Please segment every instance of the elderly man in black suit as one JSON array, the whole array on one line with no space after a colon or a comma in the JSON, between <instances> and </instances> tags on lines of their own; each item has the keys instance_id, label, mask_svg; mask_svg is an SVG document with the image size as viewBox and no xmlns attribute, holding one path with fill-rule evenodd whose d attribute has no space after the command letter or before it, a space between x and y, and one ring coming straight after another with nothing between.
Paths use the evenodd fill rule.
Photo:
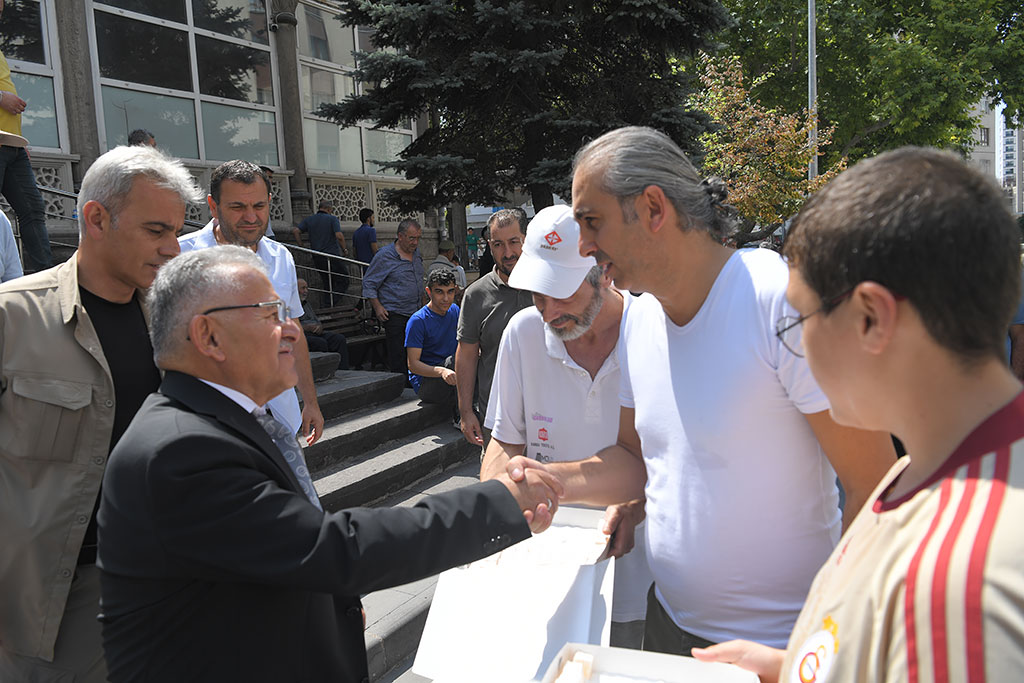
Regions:
<instances>
[{"instance_id":1,"label":"elderly man in black suit","mask_svg":"<svg viewBox=\"0 0 1024 683\"><path fill-rule=\"evenodd\" d=\"M224 246L182 255L161 269L149 294L152 339L157 365L166 372L159 392L149 396L109 459L99 514L99 558L103 636L110 681L275 681L362 681L367 679L360 594L416 579L485 556L525 538L549 524L559 489L539 477L518 485L506 479L481 483L429 498L413 508L322 510L298 447L263 405L297 380L292 346L302 332L287 316L257 256L240 247Z\"/></svg>"}]
</instances>

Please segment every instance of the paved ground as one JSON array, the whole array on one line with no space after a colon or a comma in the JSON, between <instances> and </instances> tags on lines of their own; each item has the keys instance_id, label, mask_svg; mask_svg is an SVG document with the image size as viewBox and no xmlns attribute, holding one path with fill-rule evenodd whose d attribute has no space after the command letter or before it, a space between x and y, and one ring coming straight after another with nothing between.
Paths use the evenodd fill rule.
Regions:
<instances>
[{"instance_id":1,"label":"paved ground","mask_svg":"<svg viewBox=\"0 0 1024 683\"><path fill-rule=\"evenodd\" d=\"M436 584L436 576L405 585L368 594L362 600L368 617L365 638L371 680L389 683L398 680L397 676L404 675L412 663ZM411 506L427 495L451 490L478 481L479 465L475 462L470 462L421 482L414 491L407 491L386 501L387 505ZM420 683L427 680L410 673L400 679L402 683Z\"/></svg>"}]
</instances>

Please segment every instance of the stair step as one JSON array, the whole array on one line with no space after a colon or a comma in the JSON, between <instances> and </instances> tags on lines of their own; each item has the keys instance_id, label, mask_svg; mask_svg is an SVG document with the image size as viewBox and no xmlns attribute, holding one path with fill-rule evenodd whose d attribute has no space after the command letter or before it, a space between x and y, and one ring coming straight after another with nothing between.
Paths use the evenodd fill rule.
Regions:
<instances>
[{"instance_id":1,"label":"stair step","mask_svg":"<svg viewBox=\"0 0 1024 683\"><path fill-rule=\"evenodd\" d=\"M329 352L311 352L309 354L314 383L327 380L333 377L335 372L338 370L341 358L340 354Z\"/></svg>"},{"instance_id":2,"label":"stair step","mask_svg":"<svg viewBox=\"0 0 1024 683\"><path fill-rule=\"evenodd\" d=\"M358 409L389 402L399 397L404 390L406 379L404 375L394 373L351 370L336 371L332 377L316 383L318 403L326 421L332 420L347 413Z\"/></svg>"},{"instance_id":3,"label":"stair step","mask_svg":"<svg viewBox=\"0 0 1024 683\"><path fill-rule=\"evenodd\" d=\"M387 444L339 465L329 468L315 478L315 486L324 508L331 511L349 507L365 506L410 486L429 476L479 457L479 448L467 443L461 433L447 422L418 431L400 442Z\"/></svg>"},{"instance_id":4,"label":"stair step","mask_svg":"<svg viewBox=\"0 0 1024 683\"><path fill-rule=\"evenodd\" d=\"M411 583L370 593L362 598L367 617L365 636L370 680L394 680L384 675L416 653L423 630L437 580L436 575ZM475 457L462 464L454 466L442 473L426 479L394 496L388 496L379 506L412 506L427 496L476 483L479 469ZM410 673L402 681L428 681Z\"/></svg>"},{"instance_id":5,"label":"stair step","mask_svg":"<svg viewBox=\"0 0 1024 683\"><path fill-rule=\"evenodd\" d=\"M363 408L326 422L323 437L315 444L305 449L305 457L310 471L314 473L352 458L390 442L402 439L422 429L445 422L450 423L451 413L442 406L422 404L412 390L404 390L398 399L384 405Z\"/></svg>"}]
</instances>

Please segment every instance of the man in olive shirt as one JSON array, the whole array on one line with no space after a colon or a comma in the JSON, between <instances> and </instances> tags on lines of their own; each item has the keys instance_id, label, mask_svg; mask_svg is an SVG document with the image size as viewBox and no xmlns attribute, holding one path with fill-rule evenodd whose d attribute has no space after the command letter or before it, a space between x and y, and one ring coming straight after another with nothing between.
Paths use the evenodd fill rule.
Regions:
<instances>
[{"instance_id":1,"label":"man in olive shirt","mask_svg":"<svg viewBox=\"0 0 1024 683\"><path fill-rule=\"evenodd\" d=\"M77 207L80 235L79 249L65 264L0 285L0 481L4 482L0 505L0 681L52 680L107 681L97 617L99 606L95 512L108 455L145 398L160 385L138 292L151 286L159 266L179 253L176 233L183 228L186 203L203 197L186 168L149 146L118 147L97 159L84 176Z\"/></svg>"},{"instance_id":2,"label":"man in olive shirt","mask_svg":"<svg viewBox=\"0 0 1024 683\"><path fill-rule=\"evenodd\" d=\"M526 214L520 209L505 209L494 213L488 223L491 250L495 261L495 267L469 286L465 292L461 309L457 335L458 343L455 359L458 398L462 431L468 442L485 448L490 433L480 425L485 415L501 337L511 317L517 312L533 304L531 292L510 288L508 279L522 252L522 246L527 226ZM474 386L477 390L478 411L474 412Z\"/></svg>"}]
</instances>

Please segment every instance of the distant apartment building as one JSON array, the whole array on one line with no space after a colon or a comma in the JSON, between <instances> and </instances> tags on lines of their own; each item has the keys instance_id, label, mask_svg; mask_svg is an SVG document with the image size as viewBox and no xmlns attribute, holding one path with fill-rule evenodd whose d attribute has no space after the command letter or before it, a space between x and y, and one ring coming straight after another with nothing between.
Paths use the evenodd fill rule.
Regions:
<instances>
[{"instance_id":1,"label":"distant apartment building","mask_svg":"<svg viewBox=\"0 0 1024 683\"><path fill-rule=\"evenodd\" d=\"M1024 213L1024 183L1022 183L1022 165L1024 161L1021 148L1021 144L1024 139L1024 129L1006 126L1004 130L1001 162L1003 167L1002 184L1014 213Z\"/></svg>"},{"instance_id":2,"label":"distant apartment building","mask_svg":"<svg viewBox=\"0 0 1024 683\"><path fill-rule=\"evenodd\" d=\"M973 108L972 113L978 121L978 125L976 129L974 142L968 154L968 162L989 177L995 177L996 170L998 142L995 137L996 125L996 113L988 103L980 102Z\"/></svg>"}]
</instances>

